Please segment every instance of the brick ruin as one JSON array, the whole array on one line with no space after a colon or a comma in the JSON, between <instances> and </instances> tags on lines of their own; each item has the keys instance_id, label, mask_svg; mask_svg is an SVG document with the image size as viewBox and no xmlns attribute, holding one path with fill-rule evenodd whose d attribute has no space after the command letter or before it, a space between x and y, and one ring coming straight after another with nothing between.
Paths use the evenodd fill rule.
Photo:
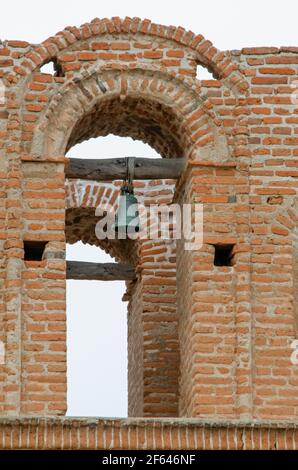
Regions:
<instances>
[{"instance_id":1,"label":"brick ruin","mask_svg":"<svg viewBox=\"0 0 298 470\"><path fill-rule=\"evenodd\" d=\"M221 52L201 36L176 27L153 24L148 19L96 19L79 27L68 27L40 44L11 40L0 42L0 79L6 94L0 101L0 339L5 344L5 359L0 366L0 448L281 448L297 448L298 384L298 366L291 361L292 343L297 337L298 319L298 231L297 227L298 125L297 91L298 85L298 47L263 47ZM127 283L128 332L129 419L125 420L80 419L66 418L66 277L65 244L79 241L100 246L118 261L131 263L136 268L137 280ZM65 179L66 153L78 142L110 134L129 136L147 143L164 158L186 158L187 166L178 181L168 180L139 181L135 183L136 192L147 203L202 203L204 207L204 244L200 251L185 251L182 240L146 240L126 243L99 241L94 234L95 208L108 202L116 204L120 182L85 182ZM231 263L214 264L215 251L231 247ZM214 79L200 80L196 74L198 64L212 72ZM30 249L43 244L43 252L40 260L30 258ZM41 67L52 61L56 71L54 75L43 73Z\"/></svg>"}]
</instances>

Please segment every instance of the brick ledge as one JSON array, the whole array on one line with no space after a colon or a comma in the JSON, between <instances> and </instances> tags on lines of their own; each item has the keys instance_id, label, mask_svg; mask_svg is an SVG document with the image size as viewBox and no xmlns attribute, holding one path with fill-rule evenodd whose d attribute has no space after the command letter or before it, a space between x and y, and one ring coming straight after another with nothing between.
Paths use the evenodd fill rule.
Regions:
<instances>
[{"instance_id":1,"label":"brick ledge","mask_svg":"<svg viewBox=\"0 0 298 470\"><path fill-rule=\"evenodd\" d=\"M31 417L26 416L18 418L8 417L0 418L0 449L99 449L197 449L201 450L238 449L298 449L298 422L291 423L282 421L272 422L257 420L248 421L238 420L222 420L214 422L193 418L146 418L106 419L91 417L63 417L59 418L45 417Z\"/></svg>"}]
</instances>

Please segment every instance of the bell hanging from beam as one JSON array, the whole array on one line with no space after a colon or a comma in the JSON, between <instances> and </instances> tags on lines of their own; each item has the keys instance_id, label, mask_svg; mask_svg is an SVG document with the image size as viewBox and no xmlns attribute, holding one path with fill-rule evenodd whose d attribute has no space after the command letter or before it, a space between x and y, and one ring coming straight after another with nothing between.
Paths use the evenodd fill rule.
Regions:
<instances>
[{"instance_id":1,"label":"bell hanging from beam","mask_svg":"<svg viewBox=\"0 0 298 470\"><path fill-rule=\"evenodd\" d=\"M118 207L118 211L115 217L115 223L114 227L115 231L118 235L118 238L126 238L127 233L128 234L132 235L140 231L140 225L138 207L138 203L137 199L134 194L133 182L134 168L134 157L126 157L126 166L127 172L126 179L124 180L120 190L119 202Z\"/></svg>"}]
</instances>

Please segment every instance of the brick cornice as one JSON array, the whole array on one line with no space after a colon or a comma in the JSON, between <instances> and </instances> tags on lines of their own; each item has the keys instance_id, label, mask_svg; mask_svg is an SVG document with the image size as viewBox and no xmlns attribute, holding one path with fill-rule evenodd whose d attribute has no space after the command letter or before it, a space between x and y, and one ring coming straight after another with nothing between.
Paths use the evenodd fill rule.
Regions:
<instances>
[{"instance_id":1,"label":"brick cornice","mask_svg":"<svg viewBox=\"0 0 298 470\"><path fill-rule=\"evenodd\" d=\"M201 450L240 449L246 450L255 449L298 449L298 424L281 421L272 422L262 421L219 420L215 422L198 419L173 418L161 418L155 419L145 418L112 419L86 418L33 418L25 417L21 418L0 418L0 449L81 449L197 449Z\"/></svg>"}]
</instances>

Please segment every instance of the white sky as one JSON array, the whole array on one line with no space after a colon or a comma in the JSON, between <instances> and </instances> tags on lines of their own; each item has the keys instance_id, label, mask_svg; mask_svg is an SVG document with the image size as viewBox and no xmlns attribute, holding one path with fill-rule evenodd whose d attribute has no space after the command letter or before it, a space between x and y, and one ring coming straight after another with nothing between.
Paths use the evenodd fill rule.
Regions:
<instances>
[{"instance_id":1,"label":"white sky","mask_svg":"<svg viewBox=\"0 0 298 470\"><path fill-rule=\"evenodd\" d=\"M85 0L79 3L72 0L50 0L46 2L29 0L14 0L10 2L2 2L0 20L0 39L20 39L35 43L40 42L69 25L79 25L96 17L129 16L138 16L163 24L181 26L203 35L221 50L255 46L267 46L298 45L297 21L298 11L298 3L294 0L251 0L246 2L227 0L195 1L153 0L148 1L132 0L110 0L106 2L93 0ZM126 303L120 302L124 289L124 283L120 282L107 283L79 281L68 281L67 297L68 301L68 415L117 416L127 416L127 395L126 370L127 366L126 329ZM155 152L141 143L111 136L86 142L73 148L69 154L79 157L127 156L131 155L144 156L154 156ZM108 257L98 249L79 244L67 248L67 259L103 262Z\"/></svg>"},{"instance_id":2,"label":"white sky","mask_svg":"<svg viewBox=\"0 0 298 470\"><path fill-rule=\"evenodd\" d=\"M26 1L14 0L10 2L1 2L0 35L1 39L21 39L33 42L39 42L70 25L79 25L96 17L102 18L116 16L137 16L167 25L179 25L203 35L210 40L220 49L234 49L257 45L262 46L277 45L297 45L297 2L293 0L252 0L244 2L237 0L213 0L209 2L198 0L185 0L181 1L167 0L152 0L148 1L134 0L110 0L106 2L93 0L76 1L70 0Z\"/></svg>"}]
</instances>

